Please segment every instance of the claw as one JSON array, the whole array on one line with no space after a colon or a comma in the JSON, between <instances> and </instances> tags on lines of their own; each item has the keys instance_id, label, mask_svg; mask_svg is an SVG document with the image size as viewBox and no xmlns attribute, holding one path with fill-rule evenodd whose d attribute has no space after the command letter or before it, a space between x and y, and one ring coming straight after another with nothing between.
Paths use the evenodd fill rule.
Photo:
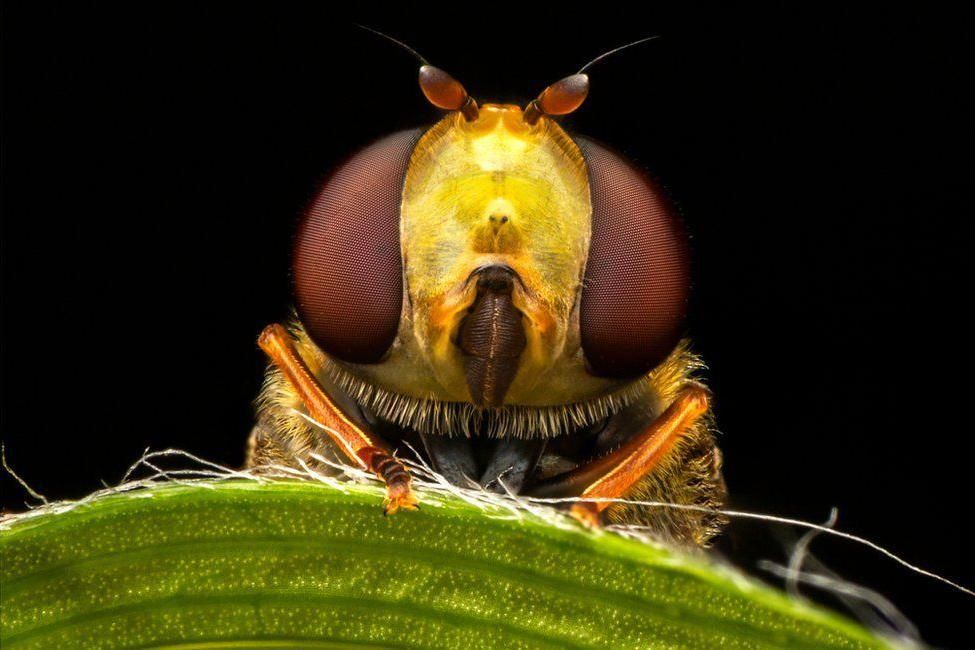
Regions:
<instances>
[{"instance_id":1,"label":"claw","mask_svg":"<svg viewBox=\"0 0 975 650\"><path fill-rule=\"evenodd\" d=\"M581 524L588 529L598 529L602 527L602 523L598 509L595 504L587 502L577 502L572 505L568 513Z\"/></svg>"},{"instance_id":2,"label":"claw","mask_svg":"<svg viewBox=\"0 0 975 650\"><path fill-rule=\"evenodd\" d=\"M406 486L398 485L387 485L387 493L384 502L384 515L388 516L394 514L400 509L411 510L419 510L419 500L408 484Z\"/></svg>"}]
</instances>

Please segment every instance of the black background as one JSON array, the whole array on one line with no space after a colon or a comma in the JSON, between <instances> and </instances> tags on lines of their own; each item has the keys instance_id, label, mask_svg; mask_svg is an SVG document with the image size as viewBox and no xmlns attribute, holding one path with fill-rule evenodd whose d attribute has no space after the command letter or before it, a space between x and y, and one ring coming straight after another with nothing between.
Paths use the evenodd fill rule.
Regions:
<instances>
[{"instance_id":1,"label":"black background","mask_svg":"<svg viewBox=\"0 0 975 650\"><path fill-rule=\"evenodd\" d=\"M565 126L615 145L660 178L678 202L694 238L696 286L689 330L709 365L734 507L821 521L838 506L839 528L871 538L929 569L975 586L970 536L973 444L970 414L972 198L971 115L962 102L972 71L966 58L971 29L959 15L798 11L775 6L633 13L623 7L534 10L522 7L432 9L355 17L405 40L463 81L477 98L522 102L600 52L649 33L663 36L594 67L589 101ZM35 488L51 497L76 497L114 481L145 448L181 447L223 464L240 464L264 361L253 341L263 325L287 315L289 238L296 216L323 172L343 156L383 134L437 119L415 85L415 64L407 55L327 8L92 4L30 9L24 3L4 8L3 225L4 378L2 435L10 462ZM848 542L819 539L813 549L834 571L889 596L936 645L967 646L975 600ZM758 558L783 559L790 532L765 524L735 523L721 551L753 572ZM9 509L23 508L24 493L4 476L2 502Z\"/></svg>"}]
</instances>

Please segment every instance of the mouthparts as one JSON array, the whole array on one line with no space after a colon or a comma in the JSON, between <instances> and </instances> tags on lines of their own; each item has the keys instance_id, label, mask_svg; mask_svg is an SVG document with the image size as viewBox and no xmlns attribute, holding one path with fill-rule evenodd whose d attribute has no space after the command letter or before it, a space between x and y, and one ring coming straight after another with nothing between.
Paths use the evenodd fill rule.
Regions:
<instances>
[{"instance_id":1,"label":"mouthparts","mask_svg":"<svg viewBox=\"0 0 975 650\"><path fill-rule=\"evenodd\" d=\"M518 369L520 357L527 344L522 322L522 314L512 303L512 293L516 279L515 273L509 267L496 265L483 268L477 272L477 295L473 304L461 323L458 338L458 344L464 354L464 366L466 379L473 402L478 406L485 407L500 406Z\"/></svg>"}]
</instances>

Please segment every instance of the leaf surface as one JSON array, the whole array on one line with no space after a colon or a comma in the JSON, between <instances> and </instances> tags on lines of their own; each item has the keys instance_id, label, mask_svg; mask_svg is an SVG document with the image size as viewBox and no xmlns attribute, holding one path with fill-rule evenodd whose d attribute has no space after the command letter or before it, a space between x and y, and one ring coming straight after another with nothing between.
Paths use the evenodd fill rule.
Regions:
<instances>
[{"instance_id":1,"label":"leaf surface","mask_svg":"<svg viewBox=\"0 0 975 650\"><path fill-rule=\"evenodd\" d=\"M0 641L4 648L264 647L330 648L334 647L531 648L763 647L830 648L888 647L886 642L841 617L793 600L723 567L652 544L524 518L501 518L460 500L440 498L416 511L382 517L380 492L372 486L339 487L299 481L264 484L241 480L189 485L170 484L101 497L69 510L17 519L0 534L2 597L0 608Z\"/></svg>"}]
</instances>

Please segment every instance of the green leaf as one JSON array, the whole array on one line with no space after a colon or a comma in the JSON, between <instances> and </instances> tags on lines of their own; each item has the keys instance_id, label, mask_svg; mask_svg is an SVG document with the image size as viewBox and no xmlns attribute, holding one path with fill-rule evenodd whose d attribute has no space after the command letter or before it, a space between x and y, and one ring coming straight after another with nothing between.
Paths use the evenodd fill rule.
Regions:
<instances>
[{"instance_id":1,"label":"green leaf","mask_svg":"<svg viewBox=\"0 0 975 650\"><path fill-rule=\"evenodd\" d=\"M76 506L9 520L0 536L2 567L0 642L3 648L148 647L213 648L236 647L560 647L755 647L836 648L885 647L889 644L841 617L791 599L721 566L644 542L548 523L535 517L501 518L456 498L426 495L422 510L382 517L380 491L372 486L342 486L296 481L258 482L239 480L163 485L95 498Z\"/></svg>"}]
</instances>

